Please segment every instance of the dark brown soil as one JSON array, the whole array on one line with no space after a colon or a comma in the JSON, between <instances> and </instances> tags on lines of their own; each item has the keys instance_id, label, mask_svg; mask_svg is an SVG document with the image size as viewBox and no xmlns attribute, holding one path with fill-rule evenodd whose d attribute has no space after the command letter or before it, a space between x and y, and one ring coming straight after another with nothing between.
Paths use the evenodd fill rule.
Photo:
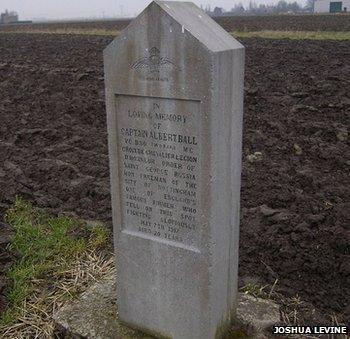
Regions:
<instances>
[{"instance_id":1,"label":"dark brown soil","mask_svg":"<svg viewBox=\"0 0 350 339\"><path fill-rule=\"evenodd\" d=\"M338 14L334 15L281 15L249 16L219 17L214 19L229 32L236 31L251 31L270 30L293 31L350 31L350 14ZM120 19L118 20L104 20L96 21L74 22L41 23L0 26L0 30L11 31L17 31L26 32L24 31L47 30L53 32L56 30L67 30L68 33L71 30L91 31L96 30L116 31L124 29L130 23L130 19Z\"/></svg>"},{"instance_id":2,"label":"dark brown soil","mask_svg":"<svg viewBox=\"0 0 350 339\"><path fill-rule=\"evenodd\" d=\"M263 284L272 284L278 279L276 290L287 296L299 296L324 312L346 313L349 320L350 280L350 153L348 132L350 115L350 42L244 39L243 43L247 46L245 107L240 268L241 283L253 280ZM87 219L99 219L111 224L106 125L105 117L102 51L112 38L44 35L6 35L0 35L0 200L2 213L18 194L53 213L69 211Z\"/></svg>"},{"instance_id":3,"label":"dark brown soil","mask_svg":"<svg viewBox=\"0 0 350 339\"><path fill-rule=\"evenodd\" d=\"M278 15L256 16L224 17L219 17L215 19L220 25L228 31L253 31L270 30L293 31L350 31L350 15L346 14L344 15Z\"/></svg>"}]
</instances>

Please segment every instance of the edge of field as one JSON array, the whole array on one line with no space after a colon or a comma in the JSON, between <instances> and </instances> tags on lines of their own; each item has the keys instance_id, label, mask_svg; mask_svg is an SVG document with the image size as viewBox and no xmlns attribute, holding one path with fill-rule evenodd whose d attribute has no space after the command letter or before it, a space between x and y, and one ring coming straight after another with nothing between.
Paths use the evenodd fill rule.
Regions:
<instances>
[{"instance_id":1,"label":"edge of field","mask_svg":"<svg viewBox=\"0 0 350 339\"><path fill-rule=\"evenodd\" d=\"M350 40L350 31L281 31L263 30L261 31L236 31L229 33L236 38L254 38L277 39L307 40L335 40L339 41L344 40ZM120 31L97 29L85 29L63 28L61 29L27 29L10 31L12 30L0 30L0 34L55 34L78 35L105 36L119 36Z\"/></svg>"}]
</instances>

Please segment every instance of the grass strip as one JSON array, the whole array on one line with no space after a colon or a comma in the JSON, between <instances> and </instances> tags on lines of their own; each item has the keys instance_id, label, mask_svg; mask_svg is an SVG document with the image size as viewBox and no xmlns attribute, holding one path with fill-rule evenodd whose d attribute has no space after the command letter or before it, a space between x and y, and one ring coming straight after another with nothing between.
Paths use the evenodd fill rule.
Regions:
<instances>
[{"instance_id":1,"label":"grass strip","mask_svg":"<svg viewBox=\"0 0 350 339\"><path fill-rule=\"evenodd\" d=\"M0 317L0 326L8 326L14 323L20 317L25 304L34 294L43 294L46 288L50 289L54 284L60 272L66 272L81 258L86 254L108 246L109 233L103 225L94 222L93 227L88 227L86 222L65 216L52 217L43 211L20 199L17 199L11 209L8 210L5 217L7 222L13 227L15 233L8 249L17 253L19 258L8 272L8 277L11 281L11 288L6 292L10 307Z\"/></svg>"},{"instance_id":2,"label":"grass strip","mask_svg":"<svg viewBox=\"0 0 350 339\"><path fill-rule=\"evenodd\" d=\"M329 31L278 31L264 30L262 31L238 31L230 33L235 37L240 38L255 38L278 39L304 40L350 40L350 31L341 32Z\"/></svg>"},{"instance_id":3,"label":"grass strip","mask_svg":"<svg viewBox=\"0 0 350 339\"><path fill-rule=\"evenodd\" d=\"M346 40L350 40L350 31L345 31L341 32L335 31L281 31L264 30L260 31L235 31L230 33L237 38L253 38L276 39L306 40L334 40L339 41ZM31 29L12 31L4 31L0 30L0 34L55 34L78 35L103 36L116 36L120 34L120 32L115 30L93 29L77 29L66 27L68 28L56 29Z\"/></svg>"}]
</instances>

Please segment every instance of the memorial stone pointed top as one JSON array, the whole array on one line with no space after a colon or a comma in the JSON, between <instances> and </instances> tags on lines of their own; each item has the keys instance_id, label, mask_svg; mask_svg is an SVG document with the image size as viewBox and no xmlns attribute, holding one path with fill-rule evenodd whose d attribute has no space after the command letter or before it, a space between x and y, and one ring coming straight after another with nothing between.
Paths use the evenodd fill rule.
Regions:
<instances>
[{"instance_id":1,"label":"memorial stone pointed top","mask_svg":"<svg viewBox=\"0 0 350 339\"><path fill-rule=\"evenodd\" d=\"M124 323L155 335L181 339L200 339L220 337L229 325L235 313L237 293L238 242L243 98L244 47L193 3L154 1L105 49L104 56L113 219L117 262L117 296L119 317Z\"/></svg>"}]
</instances>

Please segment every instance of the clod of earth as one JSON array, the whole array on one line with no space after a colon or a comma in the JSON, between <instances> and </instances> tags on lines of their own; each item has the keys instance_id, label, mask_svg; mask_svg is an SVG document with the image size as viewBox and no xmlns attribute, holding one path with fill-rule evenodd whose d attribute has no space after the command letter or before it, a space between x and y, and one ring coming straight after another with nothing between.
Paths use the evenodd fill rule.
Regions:
<instances>
[{"instance_id":1,"label":"clod of earth","mask_svg":"<svg viewBox=\"0 0 350 339\"><path fill-rule=\"evenodd\" d=\"M263 160L263 156L262 152L254 152L254 154L249 154L247 157L248 162L252 163L255 162L259 162Z\"/></svg>"}]
</instances>

